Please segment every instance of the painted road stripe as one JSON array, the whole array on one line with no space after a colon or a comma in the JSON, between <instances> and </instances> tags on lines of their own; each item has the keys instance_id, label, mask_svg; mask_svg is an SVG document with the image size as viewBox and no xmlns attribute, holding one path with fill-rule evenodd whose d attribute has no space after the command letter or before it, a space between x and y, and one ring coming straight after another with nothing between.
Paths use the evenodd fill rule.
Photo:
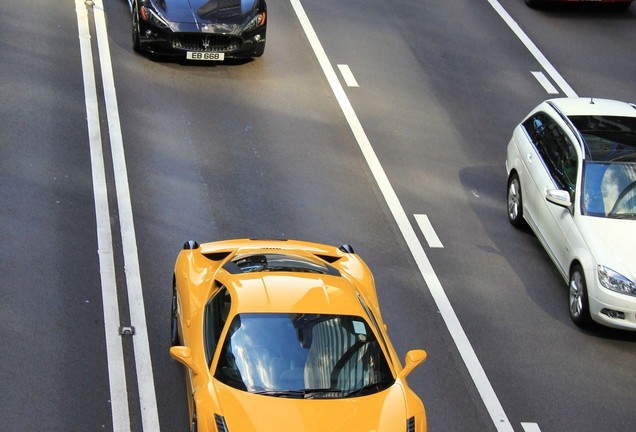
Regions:
<instances>
[{"instance_id":1,"label":"painted road stripe","mask_svg":"<svg viewBox=\"0 0 636 432\"><path fill-rule=\"evenodd\" d=\"M534 423L521 423L521 425L525 432L541 432L539 427L538 424Z\"/></svg>"},{"instance_id":2,"label":"painted road stripe","mask_svg":"<svg viewBox=\"0 0 636 432\"><path fill-rule=\"evenodd\" d=\"M437 235L431 224L429 219L427 215L421 214L414 214L415 218L430 248L443 248L443 245Z\"/></svg>"},{"instance_id":3,"label":"painted road stripe","mask_svg":"<svg viewBox=\"0 0 636 432\"><path fill-rule=\"evenodd\" d=\"M78 25L88 130L96 217L98 254L99 260L104 320L106 348L109 382L111 413L114 432L130 432L130 421L122 342L119 332L120 321L112 242L112 235L110 227L110 215L107 192L98 106L98 102L87 10L83 0L75 0Z\"/></svg>"},{"instance_id":4,"label":"painted road stripe","mask_svg":"<svg viewBox=\"0 0 636 432\"><path fill-rule=\"evenodd\" d=\"M385 173L339 80L299 0L290 0L301 25L330 85L335 96L390 210L412 254L466 366L493 422L498 432L514 432L512 427L470 343L418 238L413 227Z\"/></svg>"},{"instance_id":5,"label":"painted road stripe","mask_svg":"<svg viewBox=\"0 0 636 432\"><path fill-rule=\"evenodd\" d=\"M552 65L525 33L500 4L497 0L487 0L500 16L531 53L561 90L567 97L577 97L576 93Z\"/></svg>"},{"instance_id":6,"label":"painted road stripe","mask_svg":"<svg viewBox=\"0 0 636 432\"><path fill-rule=\"evenodd\" d=\"M533 71L532 74L537 80L544 88L548 94L557 94L559 93L557 89L552 84L548 79L543 72L538 71L538 72Z\"/></svg>"},{"instance_id":7,"label":"painted road stripe","mask_svg":"<svg viewBox=\"0 0 636 432\"><path fill-rule=\"evenodd\" d=\"M136 238L122 135L108 40L103 4L102 0L95 0L93 9L98 45L107 116L119 215L128 299L131 324L136 330L133 338L134 352L143 430L149 432L156 432L160 431L152 365L145 313Z\"/></svg>"},{"instance_id":8,"label":"painted road stripe","mask_svg":"<svg viewBox=\"0 0 636 432\"><path fill-rule=\"evenodd\" d=\"M348 87L359 87L359 86L353 74L348 65L343 64L339 64L337 65Z\"/></svg>"}]
</instances>

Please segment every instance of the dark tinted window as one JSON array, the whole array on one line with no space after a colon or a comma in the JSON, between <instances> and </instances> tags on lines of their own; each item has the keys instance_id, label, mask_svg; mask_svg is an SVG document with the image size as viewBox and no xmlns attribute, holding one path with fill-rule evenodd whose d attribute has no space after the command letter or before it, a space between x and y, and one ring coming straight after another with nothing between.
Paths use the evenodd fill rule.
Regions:
<instances>
[{"instance_id":1,"label":"dark tinted window","mask_svg":"<svg viewBox=\"0 0 636 432\"><path fill-rule=\"evenodd\" d=\"M636 162L636 118L632 117L602 116L573 116L569 118L582 135L586 143L589 158L594 161L607 161Z\"/></svg>"},{"instance_id":2,"label":"dark tinted window","mask_svg":"<svg viewBox=\"0 0 636 432\"><path fill-rule=\"evenodd\" d=\"M560 189L566 190L573 194L575 187L578 163L578 157L574 145L558 124L550 117L550 116L540 111L525 121L523 125L531 139L543 161L550 175Z\"/></svg>"},{"instance_id":3,"label":"dark tinted window","mask_svg":"<svg viewBox=\"0 0 636 432\"><path fill-rule=\"evenodd\" d=\"M206 358L209 367L210 366L224 326L228 316L231 303L229 294L226 288L222 287L217 294L211 298L205 308L204 317L204 342Z\"/></svg>"},{"instance_id":4,"label":"dark tinted window","mask_svg":"<svg viewBox=\"0 0 636 432\"><path fill-rule=\"evenodd\" d=\"M270 253L238 256L224 267L232 273L269 272L297 272L323 274L339 275L338 270L331 266L323 262L311 260L307 258L295 255Z\"/></svg>"}]
</instances>

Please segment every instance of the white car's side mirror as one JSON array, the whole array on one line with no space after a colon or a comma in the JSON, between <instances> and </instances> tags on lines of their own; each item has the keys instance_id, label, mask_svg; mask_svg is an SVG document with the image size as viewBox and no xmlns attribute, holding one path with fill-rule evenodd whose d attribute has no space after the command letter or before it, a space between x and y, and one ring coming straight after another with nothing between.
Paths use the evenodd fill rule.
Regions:
<instances>
[{"instance_id":1,"label":"white car's side mirror","mask_svg":"<svg viewBox=\"0 0 636 432\"><path fill-rule=\"evenodd\" d=\"M551 189L546 191L546 200L551 203L568 209L572 207L571 197L569 192L564 190Z\"/></svg>"}]
</instances>

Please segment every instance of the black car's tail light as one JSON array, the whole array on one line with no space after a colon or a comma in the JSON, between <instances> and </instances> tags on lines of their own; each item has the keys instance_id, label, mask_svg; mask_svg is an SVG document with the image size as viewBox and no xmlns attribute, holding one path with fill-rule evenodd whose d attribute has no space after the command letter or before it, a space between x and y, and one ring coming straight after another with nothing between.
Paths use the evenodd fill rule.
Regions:
<instances>
[{"instance_id":1,"label":"black car's tail light","mask_svg":"<svg viewBox=\"0 0 636 432\"><path fill-rule=\"evenodd\" d=\"M223 416L216 414L213 416L215 417L215 421L218 432L229 432Z\"/></svg>"},{"instance_id":2,"label":"black car's tail light","mask_svg":"<svg viewBox=\"0 0 636 432\"><path fill-rule=\"evenodd\" d=\"M406 423L406 432L415 432L415 417L412 417L408 419Z\"/></svg>"}]
</instances>

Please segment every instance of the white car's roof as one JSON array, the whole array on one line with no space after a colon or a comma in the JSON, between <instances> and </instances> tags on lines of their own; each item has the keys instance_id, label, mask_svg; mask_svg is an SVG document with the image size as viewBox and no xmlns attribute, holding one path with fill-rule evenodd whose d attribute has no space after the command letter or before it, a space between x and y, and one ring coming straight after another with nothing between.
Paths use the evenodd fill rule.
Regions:
<instances>
[{"instance_id":1,"label":"white car's roof","mask_svg":"<svg viewBox=\"0 0 636 432\"><path fill-rule=\"evenodd\" d=\"M578 98L557 98L546 101L552 103L564 114L569 117L572 116L595 115L611 116L636 117L636 107L632 104L614 100L584 97Z\"/></svg>"}]
</instances>

